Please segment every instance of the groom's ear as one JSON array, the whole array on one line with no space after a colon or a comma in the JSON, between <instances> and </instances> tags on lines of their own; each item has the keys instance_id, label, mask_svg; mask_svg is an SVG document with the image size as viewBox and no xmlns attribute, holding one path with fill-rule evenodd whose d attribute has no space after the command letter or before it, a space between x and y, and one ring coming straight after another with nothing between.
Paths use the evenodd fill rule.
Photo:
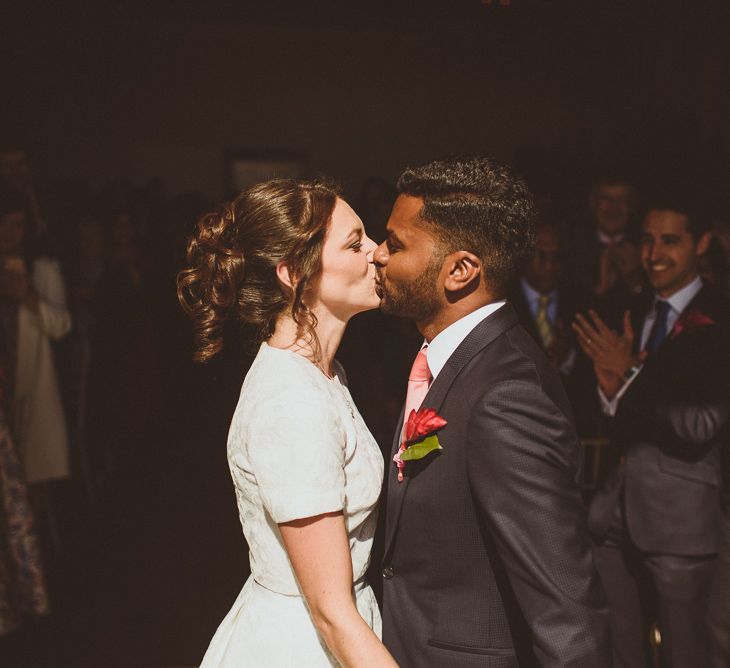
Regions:
<instances>
[{"instance_id":1,"label":"groom's ear","mask_svg":"<svg viewBox=\"0 0 730 668\"><path fill-rule=\"evenodd\" d=\"M444 284L445 289L451 292L455 292L460 291L472 285L474 281L479 282L482 270L482 264L480 259L475 255L467 251L456 251L446 257L445 262L447 272Z\"/></svg>"}]
</instances>

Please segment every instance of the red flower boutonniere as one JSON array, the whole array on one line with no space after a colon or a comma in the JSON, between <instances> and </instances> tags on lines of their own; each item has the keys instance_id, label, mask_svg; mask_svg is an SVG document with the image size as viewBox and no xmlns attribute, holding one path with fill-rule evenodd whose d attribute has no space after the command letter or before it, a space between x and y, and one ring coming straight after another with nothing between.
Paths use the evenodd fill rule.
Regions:
<instances>
[{"instance_id":1,"label":"red flower boutonniere","mask_svg":"<svg viewBox=\"0 0 730 668\"><path fill-rule=\"evenodd\" d=\"M684 331L686 331L715 324L714 320L704 312L698 309L693 309L682 314L675 324L670 334L670 340L676 337Z\"/></svg>"},{"instance_id":2,"label":"red flower boutonniere","mask_svg":"<svg viewBox=\"0 0 730 668\"><path fill-rule=\"evenodd\" d=\"M393 459L398 469L398 481L403 482L403 470L407 461L421 459L433 451L443 449L435 432L444 427L447 423L432 407L411 411L405 426L405 436L398 451Z\"/></svg>"}]
</instances>

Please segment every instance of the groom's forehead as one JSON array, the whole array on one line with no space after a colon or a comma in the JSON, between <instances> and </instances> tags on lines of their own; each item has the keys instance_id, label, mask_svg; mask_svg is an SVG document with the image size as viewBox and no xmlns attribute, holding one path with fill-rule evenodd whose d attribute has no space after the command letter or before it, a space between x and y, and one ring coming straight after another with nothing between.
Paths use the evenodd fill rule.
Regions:
<instances>
[{"instance_id":1,"label":"groom's forehead","mask_svg":"<svg viewBox=\"0 0 730 668\"><path fill-rule=\"evenodd\" d=\"M415 219L391 217L387 225L386 230L389 240L404 243L411 243L422 235L422 229L416 224Z\"/></svg>"},{"instance_id":2,"label":"groom's forehead","mask_svg":"<svg viewBox=\"0 0 730 668\"><path fill-rule=\"evenodd\" d=\"M433 243L438 241L433 229L419 217L398 221L392 218L389 221L386 230L388 239L391 244L395 244L403 249L427 249L432 247Z\"/></svg>"},{"instance_id":3,"label":"groom's forehead","mask_svg":"<svg viewBox=\"0 0 730 668\"><path fill-rule=\"evenodd\" d=\"M405 194L400 194L396 200L393 209L391 218L395 217L401 220L412 221L418 218L422 210L424 202L421 198Z\"/></svg>"},{"instance_id":4,"label":"groom's forehead","mask_svg":"<svg viewBox=\"0 0 730 668\"><path fill-rule=\"evenodd\" d=\"M423 200L419 198L408 195L400 195L396 201L387 224L387 230L390 235L407 236L411 234L416 234L420 232L420 216L423 206Z\"/></svg>"}]
</instances>

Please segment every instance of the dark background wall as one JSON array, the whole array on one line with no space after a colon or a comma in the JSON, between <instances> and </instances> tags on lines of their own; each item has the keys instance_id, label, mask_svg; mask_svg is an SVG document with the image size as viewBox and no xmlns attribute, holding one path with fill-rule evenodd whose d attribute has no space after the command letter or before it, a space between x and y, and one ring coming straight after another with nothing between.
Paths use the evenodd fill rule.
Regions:
<instances>
[{"instance_id":1,"label":"dark background wall","mask_svg":"<svg viewBox=\"0 0 730 668\"><path fill-rule=\"evenodd\" d=\"M38 178L80 178L95 183L117 176L138 181L163 175L172 192L194 189L215 196L221 195L221 154L231 148L282 148L308 151L313 170L334 174L352 188L369 175L395 176L403 164L449 153L484 152L509 157L522 146L558 147L578 161L617 148L650 160L671 144L673 153L728 144L728 3L718 0L687 1L512 0L509 7L472 0L382 3L338 2L186 3L158 0L148 3L21 3L4 11L2 49L6 68L2 113L4 132L21 132L32 144Z\"/></svg>"}]
</instances>

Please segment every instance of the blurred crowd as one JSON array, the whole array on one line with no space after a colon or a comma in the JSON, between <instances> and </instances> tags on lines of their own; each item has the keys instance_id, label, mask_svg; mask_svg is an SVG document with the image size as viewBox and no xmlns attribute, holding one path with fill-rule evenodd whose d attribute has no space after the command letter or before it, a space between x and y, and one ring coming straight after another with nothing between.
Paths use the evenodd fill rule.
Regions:
<instances>
[{"instance_id":1,"label":"blurred crowd","mask_svg":"<svg viewBox=\"0 0 730 668\"><path fill-rule=\"evenodd\" d=\"M175 302L174 277L184 255L184 238L188 228L209 203L203 198L193 195L167 200L159 182L140 188L121 183L97 190L85 183L58 181L41 190L35 185L26 147L10 144L0 151L0 462L0 637L13 631L25 617L44 614L48 608L44 570L50 569L64 546L64 515L74 511L70 496L93 505L131 475L130 469L153 435L161 417L160 406L184 397L177 362L188 357L188 336Z\"/></svg>"},{"instance_id":2,"label":"blurred crowd","mask_svg":"<svg viewBox=\"0 0 730 668\"><path fill-rule=\"evenodd\" d=\"M176 303L174 280L184 258L185 237L197 217L213 203L194 193L169 198L161 180L137 186L119 181L102 187L60 180L42 187L34 182L30 156L23 145L5 144L0 151L0 635L10 634L25 618L45 614L49 606L43 568L63 546L63 500L70 485L91 506L153 456L148 447L163 430L159 423L189 406L191 333ZM660 207L646 183L623 164L605 163L565 198L565 189L534 179L539 212L537 246L508 295L523 323L559 371L572 404L579 433L585 445L584 485L587 502L620 465L629 477L632 434L615 436L620 414L606 407L612 398L599 391L601 366L574 331L575 317L593 312L618 341L625 333L625 313L638 314L656 299L656 284L648 273L646 215L651 210L687 211L665 199ZM340 350L353 395L383 450L387 453L404 394L405 380L420 337L412 325L373 311L353 319ZM730 292L730 211L692 206L692 216L701 215L708 241L692 267L704 288L718 295L722 309ZM636 601L619 601L622 615L638 627L642 645L652 624L661 618L658 629L686 623L686 614L706 616L710 586L706 576L701 585L700 608L665 611L662 592L636 594L641 613L624 614ZM372 238L381 242L396 190L386 180L369 179L351 200ZM720 469L727 466L726 431L684 458L686 465L677 478L696 478L728 491ZM648 552L636 536L620 535L614 546L631 581L653 582L665 572L642 556ZM678 552L694 562L719 553L728 561L728 542L706 541L698 554L691 546ZM727 644L728 611L717 605L715 626ZM619 528L632 524L632 509L622 500L617 508ZM643 479L654 475L651 465L635 464ZM245 359L233 371L232 385L241 380ZM676 514L698 512L691 503L677 506ZM721 524L717 507L707 521Z\"/></svg>"}]
</instances>

